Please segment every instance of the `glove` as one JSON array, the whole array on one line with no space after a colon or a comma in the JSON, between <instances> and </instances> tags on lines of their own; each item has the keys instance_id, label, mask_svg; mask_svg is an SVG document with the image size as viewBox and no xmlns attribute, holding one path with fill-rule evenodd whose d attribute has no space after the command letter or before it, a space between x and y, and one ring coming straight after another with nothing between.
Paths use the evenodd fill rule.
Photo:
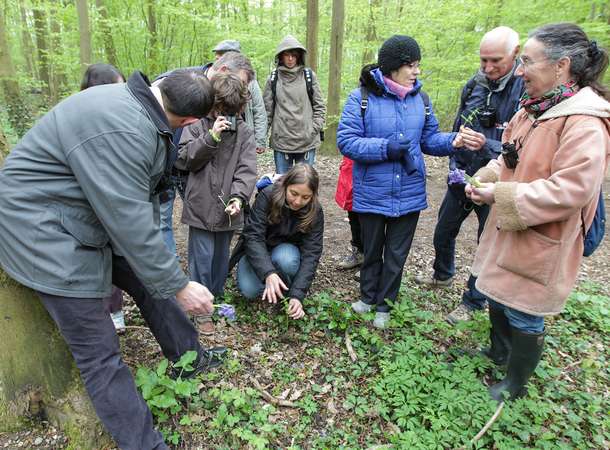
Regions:
<instances>
[{"instance_id":1,"label":"glove","mask_svg":"<svg viewBox=\"0 0 610 450\"><path fill-rule=\"evenodd\" d=\"M406 138L401 138L400 140L394 141L389 141L387 144L387 155L389 160L395 161L401 159L403 155L408 154L409 149L411 144L410 140Z\"/></svg>"}]
</instances>

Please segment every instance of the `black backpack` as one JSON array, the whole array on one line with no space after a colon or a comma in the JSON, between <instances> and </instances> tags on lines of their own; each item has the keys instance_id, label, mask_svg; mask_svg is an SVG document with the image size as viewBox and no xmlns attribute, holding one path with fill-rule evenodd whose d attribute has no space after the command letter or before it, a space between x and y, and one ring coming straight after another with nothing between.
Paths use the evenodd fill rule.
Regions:
<instances>
[{"instance_id":1,"label":"black backpack","mask_svg":"<svg viewBox=\"0 0 610 450\"><path fill-rule=\"evenodd\" d=\"M310 103L313 107L313 98L314 94L313 87L313 72L311 68L305 66L304 71L307 92ZM275 109L276 99L276 92L278 77L276 68L271 72L270 77L271 85L271 89L273 97L273 102L272 111L273 113ZM322 129L320 132L320 140L324 142L324 132Z\"/></svg>"},{"instance_id":2,"label":"black backpack","mask_svg":"<svg viewBox=\"0 0 610 450\"><path fill-rule=\"evenodd\" d=\"M585 231L584 236L584 245L583 256L587 257L592 255L598 247L604 238L606 217L605 214L605 207L603 193L600 191L599 197L594 218L590 228L586 230L584 222L584 217L582 217L583 230Z\"/></svg>"}]
</instances>

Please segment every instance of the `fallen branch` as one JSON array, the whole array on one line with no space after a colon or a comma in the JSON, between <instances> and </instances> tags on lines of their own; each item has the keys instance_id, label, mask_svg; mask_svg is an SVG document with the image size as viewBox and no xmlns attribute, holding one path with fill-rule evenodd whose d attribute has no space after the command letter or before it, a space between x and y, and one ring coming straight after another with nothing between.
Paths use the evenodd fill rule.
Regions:
<instances>
[{"instance_id":1,"label":"fallen branch","mask_svg":"<svg viewBox=\"0 0 610 450\"><path fill-rule=\"evenodd\" d=\"M345 345L347 349L348 353L350 357L353 362L356 362L358 358L353 348L351 339L349 335L347 330L346 329L345 336Z\"/></svg>"},{"instance_id":2,"label":"fallen branch","mask_svg":"<svg viewBox=\"0 0 610 450\"><path fill-rule=\"evenodd\" d=\"M383 444L381 445L375 445L367 448L367 450L377 450L390 449L394 448L393 445L389 444Z\"/></svg>"},{"instance_id":3,"label":"fallen branch","mask_svg":"<svg viewBox=\"0 0 610 450\"><path fill-rule=\"evenodd\" d=\"M273 396L263 388L257 379L253 377L252 379L252 383L256 389L260 392L263 398L268 402L274 405L292 408L296 408L298 407L293 401L279 399Z\"/></svg>"},{"instance_id":4,"label":"fallen branch","mask_svg":"<svg viewBox=\"0 0 610 450\"><path fill-rule=\"evenodd\" d=\"M492 416L480 431L475 435L471 441L471 444L476 442L483 437L483 436L487 431L490 428L500 415L502 411L505 404L505 403L506 402L502 401L497 408L495 412Z\"/></svg>"}]
</instances>

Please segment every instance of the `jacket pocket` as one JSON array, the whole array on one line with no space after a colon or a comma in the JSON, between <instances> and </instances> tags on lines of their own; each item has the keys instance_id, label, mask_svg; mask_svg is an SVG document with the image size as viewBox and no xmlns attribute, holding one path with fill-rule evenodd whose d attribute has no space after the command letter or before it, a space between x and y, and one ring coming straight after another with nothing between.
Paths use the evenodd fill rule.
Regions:
<instances>
[{"instance_id":1,"label":"jacket pocket","mask_svg":"<svg viewBox=\"0 0 610 450\"><path fill-rule=\"evenodd\" d=\"M500 246L496 262L498 266L525 278L530 279L545 286L547 286L558 264L558 259L562 242L545 236L530 228L524 231L508 232L499 232L506 235Z\"/></svg>"},{"instance_id":2,"label":"jacket pocket","mask_svg":"<svg viewBox=\"0 0 610 450\"><path fill-rule=\"evenodd\" d=\"M109 237L96 215L91 211L79 208L74 208L63 205L59 208L61 226L83 245L96 248L103 248L109 243Z\"/></svg>"}]
</instances>

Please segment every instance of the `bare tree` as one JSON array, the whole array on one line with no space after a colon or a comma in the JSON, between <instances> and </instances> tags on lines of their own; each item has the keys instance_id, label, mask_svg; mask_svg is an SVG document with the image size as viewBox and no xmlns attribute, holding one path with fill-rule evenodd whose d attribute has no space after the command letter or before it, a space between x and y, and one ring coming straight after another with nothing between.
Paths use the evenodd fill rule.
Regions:
<instances>
[{"instance_id":1,"label":"bare tree","mask_svg":"<svg viewBox=\"0 0 610 450\"><path fill-rule=\"evenodd\" d=\"M343 48L345 21L345 7L344 0L333 0L332 7L331 40L330 44L329 67L329 76L327 110L327 128L325 134L325 140L323 148L324 153L328 154L332 154L336 152L336 135L340 110L341 86L341 74L343 55Z\"/></svg>"},{"instance_id":2,"label":"bare tree","mask_svg":"<svg viewBox=\"0 0 610 450\"><path fill-rule=\"evenodd\" d=\"M88 13L88 4L87 0L76 0L76 6L77 6L80 42L79 50L81 69L84 72L89 64L90 65L92 61L92 55L91 34Z\"/></svg>"},{"instance_id":3,"label":"bare tree","mask_svg":"<svg viewBox=\"0 0 610 450\"><path fill-rule=\"evenodd\" d=\"M43 84L43 92L45 93L47 102L50 95L50 85L49 62L48 33L47 14L40 0L36 0L33 4L32 13L33 11L37 51L39 72L39 77Z\"/></svg>"},{"instance_id":4,"label":"bare tree","mask_svg":"<svg viewBox=\"0 0 610 450\"><path fill-rule=\"evenodd\" d=\"M106 58L106 61L116 67L118 67L116 51L108 18L108 12L104 0L96 0L96 7L101 19L99 24L104 46Z\"/></svg>"},{"instance_id":5,"label":"bare tree","mask_svg":"<svg viewBox=\"0 0 610 450\"><path fill-rule=\"evenodd\" d=\"M307 0L306 7L306 27L307 33L306 37L307 57L308 64L314 72L317 71L318 53L318 40L319 18L319 13L318 0Z\"/></svg>"}]
</instances>

